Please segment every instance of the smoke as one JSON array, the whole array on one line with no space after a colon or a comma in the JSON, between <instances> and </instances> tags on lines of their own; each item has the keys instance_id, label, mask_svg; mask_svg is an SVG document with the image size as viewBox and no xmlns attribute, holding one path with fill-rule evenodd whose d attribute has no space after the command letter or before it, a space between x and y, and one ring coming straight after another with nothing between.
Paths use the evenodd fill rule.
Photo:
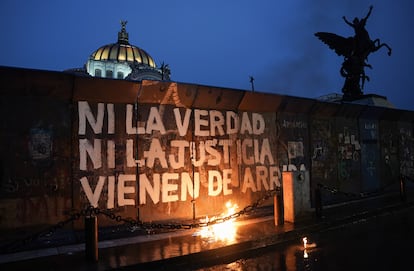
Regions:
<instances>
[{"instance_id":1,"label":"smoke","mask_svg":"<svg viewBox=\"0 0 414 271\"><path fill-rule=\"evenodd\" d=\"M343 79L339 72L343 59L313 35L317 32L331 32L346 37L354 35L353 30L344 23L342 16L345 16L351 20L355 17L361 17L365 16L370 4L366 1L334 1L321 0L317 1L302 1L296 8L294 13L288 24L283 25L281 31L283 39L289 39L289 47L281 50L284 54L274 57L275 61L268 66L261 74L257 76L257 83L261 82L260 88L281 94L314 98L326 94L334 92L341 93Z\"/></svg>"}]
</instances>

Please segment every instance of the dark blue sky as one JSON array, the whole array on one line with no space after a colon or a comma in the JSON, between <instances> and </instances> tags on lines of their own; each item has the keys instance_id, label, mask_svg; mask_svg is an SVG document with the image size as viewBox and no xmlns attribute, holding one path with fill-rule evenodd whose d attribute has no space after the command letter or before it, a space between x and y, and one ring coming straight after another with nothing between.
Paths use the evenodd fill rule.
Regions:
<instances>
[{"instance_id":1,"label":"dark blue sky","mask_svg":"<svg viewBox=\"0 0 414 271\"><path fill-rule=\"evenodd\" d=\"M414 0L389 1L385 0L368 1L362 0L296 0L288 1L266 0L212 0L206 1L184 0L132 1L39 0L35 1L1 0L0 5L0 29L2 36L0 44L0 65L60 71L83 66L90 54L102 45L116 42L121 20L128 20L129 42L146 50L159 65L164 62L170 65L173 81L250 90L249 75L254 76L255 91L274 93L313 98L333 92L340 93L344 80L338 73L343 60L313 35L317 31L331 32L347 37L353 35L353 29L344 23L342 16L352 19L365 16L370 5L375 6L366 27L372 39L378 38L392 46L393 54L389 57L384 49L371 54L368 61L374 69L365 71L372 80L365 85L364 94L372 93L386 96L397 108L414 110L414 75L412 66L414 62L414 39L410 28L414 23Z\"/></svg>"}]
</instances>

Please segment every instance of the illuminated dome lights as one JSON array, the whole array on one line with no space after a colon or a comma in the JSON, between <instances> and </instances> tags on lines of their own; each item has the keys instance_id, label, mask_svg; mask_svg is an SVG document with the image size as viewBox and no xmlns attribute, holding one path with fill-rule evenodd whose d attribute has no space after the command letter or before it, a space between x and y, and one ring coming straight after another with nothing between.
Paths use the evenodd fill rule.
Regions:
<instances>
[{"instance_id":1,"label":"illuminated dome lights","mask_svg":"<svg viewBox=\"0 0 414 271\"><path fill-rule=\"evenodd\" d=\"M126 31L126 21L121 21L122 28L120 32L118 32L118 42L116 43L105 45L101 47L91 54L91 59L101 61L107 61L130 62L137 62L155 68L156 66L154 61L152 57L146 52L142 49L136 46L129 44L128 34Z\"/></svg>"},{"instance_id":2,"label":"illuminated dome lights","mask_svg":"<svg viewBox=\"0 0 414 271\"><path fill-rule=\"evenodd\" d=\"M154 59L144 50L129 43L129 36L126 30L127 21L121 21L121 30L118 34L118 39L117 43L108 44L100 47L91 54L86 64L87 73L92 76L99 77L136 80L150 79L151 80L169 80L170 71L162 68L157 68Z\"/></svg>"}]
</instances>

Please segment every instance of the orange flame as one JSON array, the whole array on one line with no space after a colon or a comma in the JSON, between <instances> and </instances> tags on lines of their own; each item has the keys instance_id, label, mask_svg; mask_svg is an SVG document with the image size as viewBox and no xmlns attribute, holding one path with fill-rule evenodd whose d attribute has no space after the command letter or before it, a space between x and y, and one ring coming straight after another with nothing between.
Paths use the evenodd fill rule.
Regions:
<instances>
[{"instance_id":1,"label":"orange flame","mask_svg":"<svg viewBox=\"0 0 414 271\"><path fill-rule=\"evenodd\" d=\"M203 238L213 239L216 241L233 241L235 240L237 228L234 222L234 218L222 222L213 224L200 230L197 235L199 235ZM226 208L226 212L222 214L218 217L212 217L210 220L207 215L206 218L201 220L202 223L206 223L210 221L214 221L220 218L224 218L236 213L236 209L238 208L237 204L233 204L229 201L225 203Z\"/></svg>"}]
</instances>

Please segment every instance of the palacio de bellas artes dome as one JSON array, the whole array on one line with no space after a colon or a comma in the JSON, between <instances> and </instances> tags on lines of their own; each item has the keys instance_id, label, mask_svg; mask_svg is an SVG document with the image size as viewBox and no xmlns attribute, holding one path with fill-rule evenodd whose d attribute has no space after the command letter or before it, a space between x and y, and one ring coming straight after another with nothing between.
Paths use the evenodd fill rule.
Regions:
<instances>
[{"instance_id":1,"label":"palacio de bellas artes dome","mask_svg":"<svg viewBox=\"0 0 414 271\"><path fill-rule=\"evenodd\" d=\"M170 73L169 66L163 63L160 67L156 67L156 64L153 58L144 50L136 46L129 43L129 35L126 29L127 21L121 21L121 29L118 33L118 39L116 43L104 45L99 48L91 54L84 68L69 69L68 72L82 73L97 77L121 79L138 81L145 80L170 80Z\"/></svg>"}]
</instances>

